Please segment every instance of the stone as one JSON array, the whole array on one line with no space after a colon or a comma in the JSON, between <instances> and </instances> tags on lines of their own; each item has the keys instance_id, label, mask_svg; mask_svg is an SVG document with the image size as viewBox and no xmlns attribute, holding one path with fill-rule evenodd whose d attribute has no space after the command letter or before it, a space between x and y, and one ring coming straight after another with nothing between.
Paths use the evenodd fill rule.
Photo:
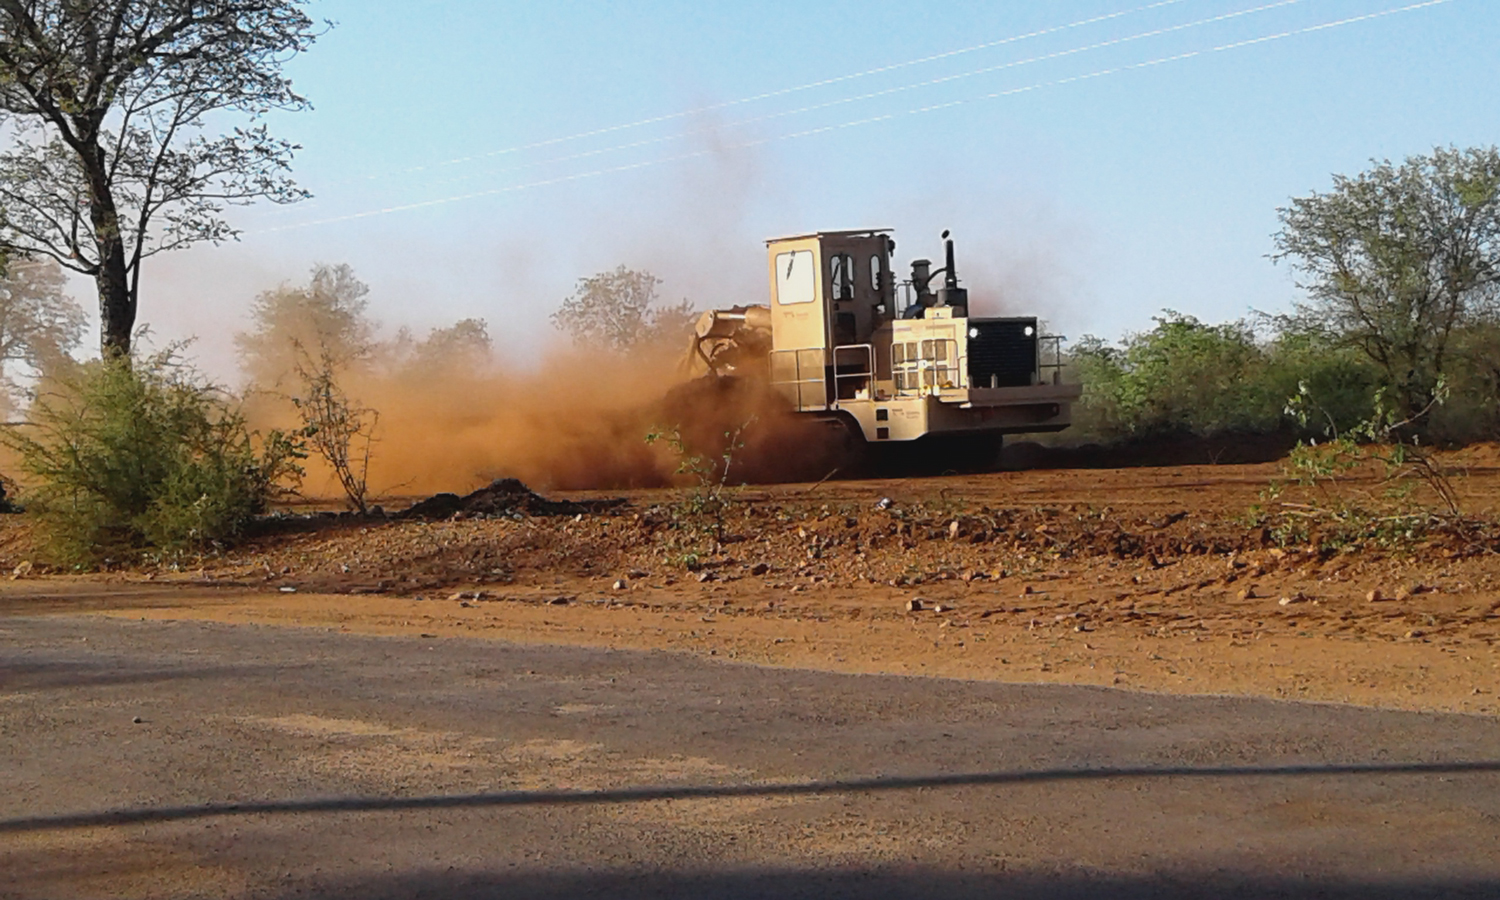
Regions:
<instances>
[{"instance_id":1,"label":"stone","mask_svg":"<svg viewBox=\"0 0 1500 900\"><path fill-rule=\"evenodd\" d=\"M1238 592L1239 599L1244 600L1255 599L1257 596L1254 586L1247 586Z\"/></svg>"},{"instance_id":2,"label":"stone","mask_svg":"<svg viewBox=\"0 0 1500 900\"><path fill-rule=\"evenodd\" d=\"M618 591L626 590L628 587L628 582L622 578L613 582L612 589Z\"/></svg>"},{"instance_id":3,"label":"stone","mask_svg":"<svg viewBox=\"0 0 1500 900\"><path fill-rule=\"evenodd\" d=\"M939 613L944 613L953 611L955 607L940 603L939 603L934 606L934 612Z\"/></svg>"},{"instance_id":4,"label":"stone","mask_svg":"<svg viewBox=\"0 0 1500 900\"><path fill-rule=\"evenodd\" d=\"M559 606L568 604L572 601L570 597L562 596L557 596L548 601L548 605Z\"/></svg>"},{"instance_id":5,"label":"stone","mask_svg":"<svg viewBox=\"0 0 1500 900\"><path fill-rule=\"evenodd\" d=\"M714 580L716 576L713 572L705 571L699 574L697 578L698 582L702 583L706 583Z\"/></svg>"},{"instance_id":6,"label":"stone","mask_svg":"<svg viewBox=\"0 0 1500 900\"><path fill-rule=\"evenodd\" d=\"M1383 602L1391 599L1384 594L1379 588L1375 588L1366 593L1366 601L1372 603Z\"/></svg>"},{"instance_id":7,"label":"stone","mask_svg":"<svg viewBox=\"0 0 1500 900\"><path fill-rule=\"evenodd\" d=\"M763 562L761 562L754 565L750 570L750 575L755 576L762 576L766 574L770 571L769 565Z\"/></svg>"},{"instance_id":8,"label":"stone","mask_svg":"<svg viewBox=\"0 0 1500 900\"><path fill-rule=\"evenodd\" d=\"M911 598L906 605L906 609L910 612L922 611L925 607L924 601L920 598Z\"/></svg>"},{"instance_id":9,"label":"stone","mask_svg":"<svg viewBox=\"0 0 1500 900\"><path fill-rule=\"evenodd\" d=\"M961 523L957 520L953 520L948 527L949 540L955 539L961 534Z\"/></svg>"},{"instance_id":10,"label":"stone","mask_svg":"<svg viewBox=\"0 0 1500 900\"><path fill-rule=\"evenodd\" d=\"M15 566L12 572L12 579L19 579L24 578L30 575L34 568L34 564L29 560L25 560Z\"/></svg>"}]
</instances>

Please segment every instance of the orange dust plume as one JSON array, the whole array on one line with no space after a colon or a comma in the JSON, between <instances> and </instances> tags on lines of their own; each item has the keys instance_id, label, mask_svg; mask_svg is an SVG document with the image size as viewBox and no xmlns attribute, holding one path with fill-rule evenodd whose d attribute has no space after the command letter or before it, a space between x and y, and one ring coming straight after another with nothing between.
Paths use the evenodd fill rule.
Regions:
<instances>
[{"instance_id":1,"label":"orange dust plume","mask_svg":"<svg viewBox=\"0 0 1500 900\"><path fill-rule=\"evenodd\" d=\"M620 355L574 349L554 349L534 368L510 369L473 361L431 367L346 371L340 385L356 405L378 412L368 477L371 498L467 491L500 477L514 477L540 489L616 489L690 483L697 478L725 478L730 483L816 479L838 466L839 438L825 425L806 422L790 413L778 396L754 382L681 381L678 354L664 348ZM333 498L338 485L321 461L310 458L304 490L309 496ZM263 427L290 425L291 410L287 404L263 404L256 421ZM698 472L684 471L683 458L699 457ZM727 477L721 467L726 451L731 458Z\"/></svg>"}]
</instances>

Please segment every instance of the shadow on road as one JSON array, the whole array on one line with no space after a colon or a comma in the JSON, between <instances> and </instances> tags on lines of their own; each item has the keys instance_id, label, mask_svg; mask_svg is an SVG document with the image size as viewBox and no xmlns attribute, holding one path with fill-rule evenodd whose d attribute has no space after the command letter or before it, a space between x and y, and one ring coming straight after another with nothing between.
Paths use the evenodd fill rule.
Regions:
<instances>
[{"instance_id":1,"label":"shadow on road","mask_svg":"<svg viewBox=\"0 0 1500 900\"><path fill-rule=\"evenodd\" d=\"M442 872L411 874L298 887L292 897L337 900L437 897L470 900L501 897L510 900L559 900L582 897L627 900L650 898L715 898L721 900L789 900L793 898L866 898L870 900L972 900L1000 898L1007 900L1068 900L1134 898L1283 898L1289 900L1412 900L1419 898L1500 897L1500 880L1351 881L1322 879L1273 879L1249 873L1218 872L1125 876L1073 871L975 874L928 868L847 868L680 873L643 871L498 873Z\"/></svg>"},{"instance_id":2,"label":"shadow on road","mask_svg":"<svg viewBox=\"0 0 1500 900\"><path fill-rule=\"evenodd\" d=\"M598 790L536 790L408 797L341 797L135 808L0 820L0 833L34 832L201 819L221 816L415 811L563 805L589 805L714 798L777 797L829 794L858 794L919 789L1017 785L1077 781L1119 781L1166 778L1217 779L1255 777L1315 777L1389 775L1419 776L1500 773L1500 760L1438 763L1340 764L1224 767L1115 767L1046 769L1029 771L967 773L774 783L624 787Z\"/></svg>"},{"instance_id":3,"label":"shadow on road","mask_svg":"<svg viewBox=\"0 0 1500 900\"><path fill-rule=\"evenodd\" d=\"M222 666L187 666L134 669L119 660L104 660L96 662L44 661L10 662L0 661L0 691L42 690L81 687L101 687L174 681L236 678L273 671L286 671L288 667L256 665Z\"/></svg>"}]
</instances>

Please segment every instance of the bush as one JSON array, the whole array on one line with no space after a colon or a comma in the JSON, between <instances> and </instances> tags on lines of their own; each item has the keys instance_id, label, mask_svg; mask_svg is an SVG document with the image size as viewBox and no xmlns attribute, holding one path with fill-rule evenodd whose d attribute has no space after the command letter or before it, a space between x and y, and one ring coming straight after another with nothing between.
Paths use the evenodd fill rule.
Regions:
<instances>
[{"instance_id":1,"label":"bush","mask_svg":"<svg viewBox=\"0 0 1500 900\"><path fill-rule=\"evenodd\" d=\"M1269 390L1264 352L1244 321L1209 326L1192 317L1167 311L1152 330L1127 336L1120 348L1112 347L1095 338L1085 338L1071 354L1085 389L1081 423L1102 438L1180 433L1203 435L1236 431L1273 431L1278 425L1286 396L1274 396Z\"/></svg>"},{"instance_id":2,"label":"bush","mask_svg":"<svg viewBox=\"0 0 1500 900\"><path fill-rule=\"evenodd\" d=\"M1243 320L1215 325L1206 324L1193 317L1166 310L1150 331L1129 335L1116 347L1093 337L1084 337L1069 355L1085 391L1076 418L1078 430L1100 440L1192 434L1201 437L1238 433L1273 433L1297 428L1286 414L1287 399L1304 393L1313 397L1341 431L1366 417L1378 382L1377 371L1352 350L1329 346L1316 336L1283 330L1271 341L1260 341L1251 325Z\"/></svg>"},{"instance_id":3,"label":"bush","mask_svg":"<svg viewBox=\"0 0 1500 900\"><path fill-rule=\"evenodd\" d=\"M227 398L177 362L170 351L147 359L102 361L81 366L37 399L27 428L5 435L6 443L19 453L30 488L24 503L37 518L44 552L53 562L82 568L157 553L166 555L214 547L236 540L287 481L300 477L300 446L277 431L259 440Z\"/></svg>"}]
</instances>

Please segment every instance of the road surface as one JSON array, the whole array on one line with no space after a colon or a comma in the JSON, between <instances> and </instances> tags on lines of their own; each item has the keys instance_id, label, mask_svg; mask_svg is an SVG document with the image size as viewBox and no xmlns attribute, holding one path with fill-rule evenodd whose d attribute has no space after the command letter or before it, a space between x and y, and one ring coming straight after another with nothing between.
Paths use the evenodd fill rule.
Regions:
<instances>
[{"instance_id":1,"label":"road surface","mask_svg":"<svg viewBox=\"0 0 1500 900\"><path fill-rule=\"evenodd\" d=\"M1100 689L831 674L717 663L678 655L429 638L379 638L305 629L125 621L101 617L0 617L0 897L731 897L1500 897L1500 719L1229 698L1174 697Z\"/></svg>"}]
</instances>

